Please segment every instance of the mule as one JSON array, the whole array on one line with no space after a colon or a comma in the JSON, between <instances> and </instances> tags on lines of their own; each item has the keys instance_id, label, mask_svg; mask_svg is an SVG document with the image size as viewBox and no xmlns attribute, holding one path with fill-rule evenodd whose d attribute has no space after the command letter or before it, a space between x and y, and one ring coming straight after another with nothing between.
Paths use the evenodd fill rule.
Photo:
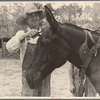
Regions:
<instances>
[{"instance_id":1,"label":"mule","mask_svg":"<svg viewBox=\"0 0 100 100\"><path fill-rule=\"evenodd\" d=\"M86 37L86 32L85 34L84 29L75 25L67 23L61 23L57 22L55 18L48 7L46 5L45 8L46 18L50 26L45 29L44 28L43 34L39 37L34 54L32 58L32 62L31 63L28 67L26 75L26 79L31 89L37 88L39 87L43 79L47 77L52 71L61 66L67 61L71 62L73 64L78 68L81 69L81 67L80 67L83 63L81 57L80 59L79 50L80 48L82 44L83 44ZM98 93L100 94L100 51L98 48L98 55L97 53L96 57L93 57L87 68L86 73L87 77L90 79ZM87 30L91 32L96 42L98 40L100 35L96 32L95 31ZM88 44L89 49L94 45L88 35L87 46Z\"/></svg>"}]
</instances>

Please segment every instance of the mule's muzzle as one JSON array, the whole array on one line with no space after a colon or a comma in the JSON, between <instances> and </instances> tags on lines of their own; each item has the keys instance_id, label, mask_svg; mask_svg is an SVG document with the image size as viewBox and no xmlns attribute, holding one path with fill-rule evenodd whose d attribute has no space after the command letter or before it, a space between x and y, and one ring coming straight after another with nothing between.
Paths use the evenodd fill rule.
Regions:
<instances>
[{"instance_id":1,"label":"mule's muzzle","mask_svg":"<svg viewBox=\"0 0 100 100\"><path fill-rule=\"evenodd\" d=\"M32 87L32 80L33 79L30 78L26 79L29 86Z\"/></svg>"},{"instance_id":2,"label":"mule's muzzle","mask_svg":"<svg viewBox=\"0 0 100 100\"><path fill-rule=\"evenodd\" d=\"M36 76L36 77L33 75L28 74L30 75L27 74L26 76L26 80L28 84L31 89L36 89L40 87L42 83L41 77L39 72Z\"/></svg>"},{"instance_id":3,"label":"mule's muzzle","mask_svg":"<svg viewBox=\"0 0 100 100\"><path fill-rule=\"evenodd\" d=\"M26 80L28 84L31 89L34 89L35 87L33 84L32 78L26 78Z\"/></svg>"},{"instance_id":4,"label":"mule's muzzle","mask_svg":"<svg viewBox=\"0 0 100 100\"><path fill-rule=\"evenodd\" d=\"M40 80L34 81L34 84L33 81L29 78L28 77L27 82L28 84L31 89L35 89L39 88L42 84L42 82L38 81Z\"/></svg>"}]
</instances>

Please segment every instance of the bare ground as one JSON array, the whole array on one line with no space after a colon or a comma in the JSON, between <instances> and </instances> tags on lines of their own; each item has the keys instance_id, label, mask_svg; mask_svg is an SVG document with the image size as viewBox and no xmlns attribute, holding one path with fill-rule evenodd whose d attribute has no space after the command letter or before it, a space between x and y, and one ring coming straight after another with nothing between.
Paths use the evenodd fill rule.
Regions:
<instances>
[{"instance_id":1,"label":"bare ground","mask_svg":"<svg viewBox=\"0 0 100 100\"><path fill-rule=\"evenodd\" d=\"M6 59L0 59L0 81L1 79L0 84L0 97L17 97L15 96L20 97L21 95L21 86L22 88L21 81L21 64L20 60ZM54 71L53 72L51 76L51 97L72 97L72 95L69 90L69 82L68 69L70 65L68 62L67 64L66 64L60 68L59 68Z\"/></svg>"}]
</instances>

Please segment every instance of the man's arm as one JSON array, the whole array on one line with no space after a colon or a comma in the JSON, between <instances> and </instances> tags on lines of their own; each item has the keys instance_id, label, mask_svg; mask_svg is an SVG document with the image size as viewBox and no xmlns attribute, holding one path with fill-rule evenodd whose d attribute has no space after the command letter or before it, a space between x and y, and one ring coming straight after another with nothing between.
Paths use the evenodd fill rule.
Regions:
<instances>
[{"instance_id":1,"label":"man's arm","mask_svg":"<svg viewBox=\"0 0 100 100\"><path fill-rule=\"evenodd\" d=\"M21 41L19 37L21 37L21 35L25 34L23 30L21 30L17 32L15 36L14 36L6 43L6 47L9 52L11 53L16 52L16 49L17 51L20 47L20 45ZM23 38L24 38L24 37L23 36Z\"/></svg>"}]
</instances>

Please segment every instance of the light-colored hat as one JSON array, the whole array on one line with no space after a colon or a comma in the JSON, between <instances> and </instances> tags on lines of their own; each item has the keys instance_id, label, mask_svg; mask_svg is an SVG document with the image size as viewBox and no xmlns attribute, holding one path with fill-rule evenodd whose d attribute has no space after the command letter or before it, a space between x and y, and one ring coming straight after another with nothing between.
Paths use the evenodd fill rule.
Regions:
<instances>
[{"instance_id":1,"label":"light-colored hat","mask_svg":"<svg viewBox=\"0 0 100 100\"><path fill-rule=\"evenodd\" d=\"M16 24L23 25L27 25L26 20L25 22L26 18L27 13L28 14L35 13L39 14L40 20L42 20L45 16L45 14L44 14L42 9L37 9L37 8L34 4L30 3L26 4L24 11L25 12L16 19Z\"/></svg>"}]
</instances>

